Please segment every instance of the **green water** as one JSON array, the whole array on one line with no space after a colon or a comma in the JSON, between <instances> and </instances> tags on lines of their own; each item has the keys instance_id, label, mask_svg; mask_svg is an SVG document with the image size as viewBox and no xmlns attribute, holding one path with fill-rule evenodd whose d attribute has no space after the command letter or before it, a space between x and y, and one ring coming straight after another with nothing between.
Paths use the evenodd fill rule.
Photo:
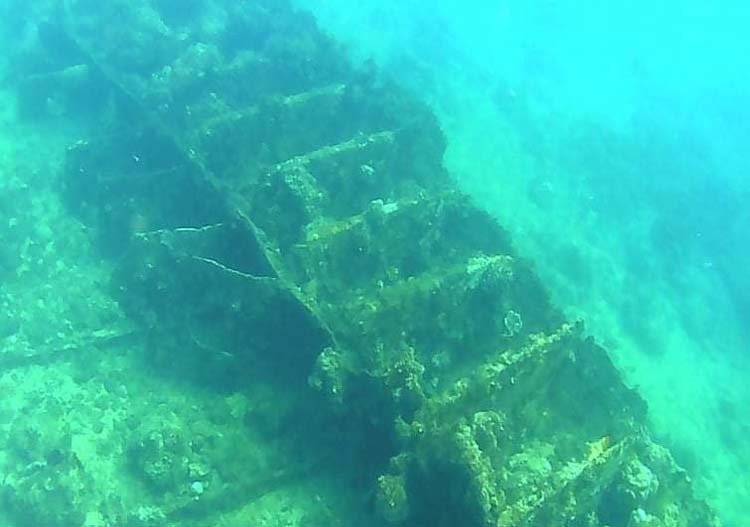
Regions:
<instances>
[{"instance_id":1,"label":"green water","mask_svg":"<svg viewBox=\"0 0 750 527\"><path fill-rule=\"evenodd\" d=\"M647 401L653 434L689 472L699 496L709 501L729 527L745 526L750 499L749 384L750 261L747 98L749 63L743 31L750 14L742 5L604 6L547 1L528 4L477 2L325 3L300 0L296 4L312 11L322 28L344 44L336 50L395 82L433 109L448 141L443 163L455 182L512 234L514 249L527 260L569 319L584 319L586 331L606 347L624 378ZM127 236L102 237L90 217L70 205L62 177L72 145L116 136L127 120L99 85L71 99L63 91L29 95L35 75L76 61L75 52L56 43L54 6L81 5L85 2L40 2L32 6L8 0L1 5L0 44L9 51L0 61L0 394L0 526L105 526L113 518L126 518L128 527L167 525L277 526L384 525L371 514L381 496L356 478L341 479L340 473L376 474L379 468L350 466L368 448L378 463L391 446L363 433L355 453L331 463L337 446L318 446L337 430L311 432L311 456L299 451L297 416L300 394L284 394L285 375L262 376L264 365L242 363L253 372L241 382L230 372L216 382L184 374L194 364L187 358L163 358L169 343L146 339L113 289L112 274ZM201 11L202 2L157 1L167 23L177 25L202 13L205 40L231 22ZM125 234L150 230L158 221L146 213L131 214ZM439 370L460 362L434 350L431 365ZM315 47L303 40L295 43L289 61ZM125 149L123 166L138 165L142 153ZM170 462L153 458L152 448L171 455ZM295 29L278 24L279 41ZM189 512L168 516L175 503ZM236 360L220 351L214 362ZM210 498L215 505L190 514ZM275 2L259 2L263 10L275 9ZM77 461L59 461L70 450Z\"/></svg>"}]
</instances>

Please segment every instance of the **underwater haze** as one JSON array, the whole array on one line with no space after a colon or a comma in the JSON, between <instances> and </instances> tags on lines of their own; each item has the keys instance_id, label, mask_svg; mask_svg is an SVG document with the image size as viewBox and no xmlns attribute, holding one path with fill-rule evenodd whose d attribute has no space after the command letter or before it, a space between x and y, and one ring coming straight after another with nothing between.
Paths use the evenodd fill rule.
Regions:
<instances>
[{"instance_id":1,"label":"underwater haze","mask_svg":"<svg viewBox=\"0 0 750 527\"><path fill-rule=\"evenodd\" d=\"M750 525L750 83L750 7L737 1L400 0L0 0L0 395L0 527L744 527Z\"/></svg>"},{"instance_id":2,"label":"underwater haze","mask_svg":"<svg viewBox=\"0 0 750 527\"><path fill-rule=\"evenodd\" d=\"M462 187L513 231L515 242L532 258L555 298L574 315L585 319L589 331L606 342L628 380L647 400L655 428L695 477L697 489L719 509L728 526L750 523L746 504L750 502L750 415L746 410L750 401L750 216L750 42L746 33L750 18L750 9L743 1L633 2L512 1L374 2L302 1L332 33L352 44L363 60L371 59L432 104L449 138L446 162Z\"/></svg>"}]
</instances>

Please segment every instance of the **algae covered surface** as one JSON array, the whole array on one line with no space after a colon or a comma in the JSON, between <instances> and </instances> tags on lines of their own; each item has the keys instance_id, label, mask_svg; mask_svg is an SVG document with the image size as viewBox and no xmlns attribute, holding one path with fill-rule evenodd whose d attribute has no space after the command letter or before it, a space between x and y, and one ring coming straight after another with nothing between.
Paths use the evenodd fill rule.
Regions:
<instances>
[{"instance_id":1,"label":"algae covered surface","mask_svg":"<svg viewBox=\"0 0 750 527\"><path fill-rule=\"evenodd\" d=\"M627 384L610 350L587 332L584 317L570 317L490 207L456 184L461 172L445 157L451 129L427 101L376 63L353 61L354 49L320 28L314 16L283 1L53 0L3 3L2 113L0 117L0 387L0 523L13 527L122 526L422 526L709 527L721 524L712 508L694 491L692 476L651 432L646 401Z\"/></svg>"},{"instance_id":2,"label":"algae covered surface","mask_svg":"<svg viewBox=\"0 0 750 527\"><path fill-rule=\"evenodd\" d=\"M624 3L443 1L427 10L421 2L361 2L356 10L340 2L297 1L315 12L322 26L350 45L362 60L371 58L430 104L447 134L446 162L457 183L514 235L514 244L532 261L554 299L570 316L585 318L588 331L604 342L626 380L648 401L651 426L692 473L698 493L713 502L727 525L746 525L750 494L748 432L748 342L748 195L747 129L748 45L745 33L750 13L741 2L632 2Z\"/></svg>"}]
</instances>

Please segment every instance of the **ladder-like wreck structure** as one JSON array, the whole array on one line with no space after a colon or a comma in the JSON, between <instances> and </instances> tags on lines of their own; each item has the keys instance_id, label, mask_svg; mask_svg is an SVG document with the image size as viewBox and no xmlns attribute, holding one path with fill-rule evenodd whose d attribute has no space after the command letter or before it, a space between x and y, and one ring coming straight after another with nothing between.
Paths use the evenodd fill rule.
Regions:
<instances>
[{"instance_id":1,"label":"ladder-like wreck structure","mask_svg":"<svg viewBox=\"0 0 750 527\"><path fill-rule=\"evenodd\" d=\"M153 363L171 373L213 386L252 390L257 382L276 391L285 428L317 460L305 470L336 470L361 491L375 524L426 526L707 527L717 524L711 510L693 496L689 477L647 433L644 402L624 384L605 351L552 306L529 264L515 254L506 231L458 190L442 165L444 138L431 110L366 67L353 67L336 44L318 30L309 17L275 1L68 0L58 5L58 31L80 55L72 85L97 100L108 124L104 133L69 148L61 189L71 209L97 234L101 249L114 260L113 290L122 307L147 333ZM161 507L171 514L200 507L177 492ZM204 507L221 508L221 484L206 489ZM29 97L44 91L45 77L30 79ZM52 76L53 89L64 91L67 84Z\"/></svg>"}]
</instances>

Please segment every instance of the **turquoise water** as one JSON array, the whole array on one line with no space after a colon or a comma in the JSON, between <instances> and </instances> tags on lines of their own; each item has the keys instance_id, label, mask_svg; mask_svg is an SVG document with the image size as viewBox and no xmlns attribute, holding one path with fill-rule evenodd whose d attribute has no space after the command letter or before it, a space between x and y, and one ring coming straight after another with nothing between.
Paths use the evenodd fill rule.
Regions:
<instances>
[{"instance_id":1,"label":"turquoise water","mask_svg":"<svg viewBox=\"0 0 750 527\"><path fill-rule=\"evenodd\" d=\"M750 417L746 410L750 401L750 316L749 145L750 42L747 38L750 8L740 2L641 2L617 3L553 1L523 2L487 2L474 0L430 5L417 1L394 3L298 2L313 10L326 29L350 43L362 59L373 59L435 107L449 138L446 162L464 189L512 230L517 244L531 257L557 300L609 346L626 378L648 401L654 428L693 472L699 492L719 508L727 525L746 525L750 490Z\"/></svg>"},{"instance_id":2,"label":"turquoise water","mask_svg":"<svg viewBox=\"0 0 750 527\"><path fill-rule=\"evenodd\" d=\"M648 402L651 434L688 470L696 492L716 509L727 527L750 524L750 382L750 159L750 9L737 2L673 2L469 1L292 0L312 17L289 13L285 1L176 0L0 2L0 185L0 527L64 527L453 525L492 491L521 510L531 488L542 496L572 474L596 473L619 448L633 458L593 506L589 519L565 518L565 527L681 527L679 512L704 517L700 508L674 512L669 484L681 500L691 493L662 451L637 452L612 400L638 423L641 402L622 387L604 352L567 349L556 366L519 378L520 402L461 404L462 382L481 384L484 364L505 371L511 350L522 355L570 331L545 295L607 350L626 383ZM478 467L488 486L465 484L467 467ZM628 479L650 508L622 495ZM455 182L472 200L439 194ZM444 158L439 130L420 103L432 108L447 143ZM203 264L224 278L207 288ZM477 450L460 450L467 433ZM337 41L321 38L312 20Z\"/></svg>"}]
</instances>

